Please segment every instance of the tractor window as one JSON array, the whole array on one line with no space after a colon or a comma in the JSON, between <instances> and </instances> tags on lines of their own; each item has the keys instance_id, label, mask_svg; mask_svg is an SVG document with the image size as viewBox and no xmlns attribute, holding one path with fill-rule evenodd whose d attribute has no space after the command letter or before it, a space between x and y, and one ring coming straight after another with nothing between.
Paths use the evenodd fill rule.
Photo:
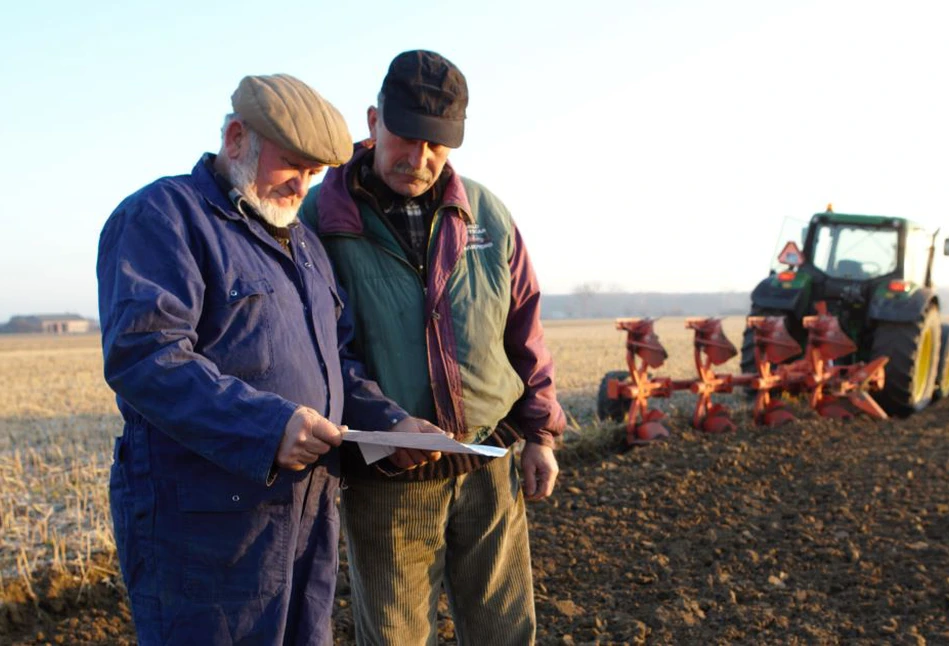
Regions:
<instances>
[{"instance_id":1,"label":"tractor window","mask_svg":"<svg viewBox=\"0 0 949 646\"><path fill-rule=\"evenodd\" d=\"M929 259L930 247L932 243L932 237L922 229L914 227L907 232L904 267L904 279L920 285L926 285L926 276Z\"/></svg>"},{"instance_id":2,"label":"tractor window","mask_svg":"<svg viewBox=\"0 0 949 646\"><path fill-rule=\"evenodd\" d=\"M869 280L892 272L897 268L898 254L898 231L891 229L867 228L841 224L828 224L819 226L815 240L813 265L831 277L855 280Z\"/></svg>"}]
</instances>

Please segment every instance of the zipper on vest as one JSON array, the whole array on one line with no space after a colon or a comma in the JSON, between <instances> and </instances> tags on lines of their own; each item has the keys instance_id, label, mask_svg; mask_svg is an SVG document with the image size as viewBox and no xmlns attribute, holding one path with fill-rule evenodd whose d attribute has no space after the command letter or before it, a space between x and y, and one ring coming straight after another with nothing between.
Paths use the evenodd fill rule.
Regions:
<instances>
[{"instance_id":1,"label":"zipper on vest","mask_svg":"<svg viewBox=\"0 0 949 646\"><path fill-rule=\"evenodd\" d=\"M324 237L333 237L359 239L364 239L384 253L390 256L408 267L417 277L424 296L427 297L428 292L426 283L423 279L422 274L423 268L421 267L417 270L414 264L409 261L406 257L391 250L371 236L363 234L359 235L348 233L331 233Z\"/></svg>"}]
</instances>

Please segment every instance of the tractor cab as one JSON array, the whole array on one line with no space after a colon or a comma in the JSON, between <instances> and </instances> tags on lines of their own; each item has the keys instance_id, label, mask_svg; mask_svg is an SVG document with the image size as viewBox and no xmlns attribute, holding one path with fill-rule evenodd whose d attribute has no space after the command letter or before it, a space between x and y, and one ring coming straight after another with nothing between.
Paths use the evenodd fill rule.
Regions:
<instances>
[{"instance_id":1,"label":"tractor cab","mask_svg":"<svg viewBox=\"0 0 949 646\"><path fill-rule=\"evenodd\" d=\"M826 213L813 216L806 237L803 262L798 270L811 286L809 311L817 301L826 302L829 313L837 316L843 330L863 348L869 347L860 341L868 332L868 308L876 295L886 298L892 282L900 294L906 293L904 281L919 286L929 286L928 262L931 252L929 239L906 245L907 236L925 234L921 228L903 219Z\"/></svg>"},{"instance_id":2,"label":"tractor cab","mask_svg":"<svg viewBox=\"0 0 949 646\"><path fill-rule=\"evenodd\" d=\"M824 274L827 278L845 281L862 282L890 275L897 271L899 264L899 242L905 223L894 221L881 225L861 222L832 221L821 215L813 229L813 233L807 247L813 267Z\"/></svg>"},{"instance_id":3,"label":"tractor cab","mask_svg":"<svg viewBox=\"0 0 949 646\"><path fill-rule=\"evenodd\" d=\"M875 281L886 278L905 281L921 287L932 287L931 268L935 238L920 225L902 218L837 214L829 212L813 216L805 245L805 254L814 269L824 274L827 278L855 282Z\"/></svg>"}]
</instances>

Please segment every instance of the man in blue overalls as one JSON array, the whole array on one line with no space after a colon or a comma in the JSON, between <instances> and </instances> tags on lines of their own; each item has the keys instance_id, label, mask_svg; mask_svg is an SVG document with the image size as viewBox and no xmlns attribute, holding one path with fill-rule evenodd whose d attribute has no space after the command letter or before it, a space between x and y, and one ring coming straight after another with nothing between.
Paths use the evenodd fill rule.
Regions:
<instances>
[{"instance_id":1,"label":"man in blue overalls","mask_svg":"<svg viewBox=\"0 0 949 646\"><path fill-rule=\"evenodd\" d=\"M162 178L125 199L107 221L101 235L97 267L105 378L115 391L126 428L116 443L110 493L116 543L140 644L328 644L337 568L338 517L335 501L343 407L351 424L380 431L413 419L383 395L345 348L351 337L351 316L320 241L297 221L296 213L314 175L351 158L352 140L340 112L307 85L288 75L244 77L232 98L234 113L226 117L219 155L204 154L189 175Z\"/></svg>"}]
</instances>

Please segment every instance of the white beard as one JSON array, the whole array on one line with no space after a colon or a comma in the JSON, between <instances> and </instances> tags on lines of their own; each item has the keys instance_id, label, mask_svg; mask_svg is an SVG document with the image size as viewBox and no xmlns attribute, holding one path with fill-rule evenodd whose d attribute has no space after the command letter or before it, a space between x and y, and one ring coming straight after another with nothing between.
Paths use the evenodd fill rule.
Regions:
<instances>
[{"instance_id":1,"label":"white beard","mask_svg":"<svg viewBox=\"0 0 949 646\"><path fill-rule=\"evenodd\" d=\"M262 199L257 195L256 182L256 177L260 148L256 133L248 131L251 137L250 145L244 158L230 162L227 167L227 176L231 183L256 210L266 222L276 227L282 228L286 227L297 219L298 207L281 207L274 200Z\"/></svg>"},{"instance_id":2,"label":"white beard","mask_svg":"<svg viewBox=\"0 0 949 646\"><path fill-rule=\"evenodd\" d=\"M254 207L265 221L276 227L283 228L294 222L297 218L298 207L281 207L273 201L268 199L262 200L257 197L256 194L244 193L245 197Z\"/></svg>"}]
</instances>

